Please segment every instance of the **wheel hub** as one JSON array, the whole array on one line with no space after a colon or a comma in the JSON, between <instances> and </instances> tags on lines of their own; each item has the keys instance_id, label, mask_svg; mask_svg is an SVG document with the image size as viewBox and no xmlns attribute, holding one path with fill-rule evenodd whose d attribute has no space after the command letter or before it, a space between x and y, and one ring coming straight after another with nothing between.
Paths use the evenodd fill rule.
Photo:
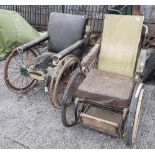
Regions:
<instances>
[{"instance_id":1,"label":"wheel hub","mask_svg":"<svg viewBox=\"0 0 155 155\"><path fill-rule=\"evenodd\" d=\"M29 74L27 68L23 67L19 69L21 70L20 71L21 75L26 76L30 75Z\"/></svg>"}]
</instances>

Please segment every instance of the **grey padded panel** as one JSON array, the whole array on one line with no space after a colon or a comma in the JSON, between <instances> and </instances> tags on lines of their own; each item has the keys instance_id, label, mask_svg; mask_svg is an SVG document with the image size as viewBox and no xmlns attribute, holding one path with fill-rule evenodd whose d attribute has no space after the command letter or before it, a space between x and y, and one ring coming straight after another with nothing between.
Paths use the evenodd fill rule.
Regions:
<instances>
[{"instance_id":1,"label":"grey padded panel","mask_svg":"<svg viewBox=\"0 0 155 155\"><path fill-rule=\"evenodd\" d=\"M73 44L77 41L84 38L85 30L86 24L87 26L88 19L83 16L77 15L66 14L60 13L51 13L50 15L48 27L49 42L48 43L48 50L53 52L57 53L64 49Z\"/></svg>"}]
</instances>

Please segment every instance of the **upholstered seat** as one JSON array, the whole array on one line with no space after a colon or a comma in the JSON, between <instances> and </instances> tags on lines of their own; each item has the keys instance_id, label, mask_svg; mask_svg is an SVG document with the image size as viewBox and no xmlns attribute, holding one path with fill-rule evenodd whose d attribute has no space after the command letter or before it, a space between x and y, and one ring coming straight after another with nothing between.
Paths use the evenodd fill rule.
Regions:
<instances>
[{"instance_id":1,"label":"upholstered seat","mask_svg":"<svg viewBox=\"0 0 155 155\"><path fill-rule=\"evenodd\" d=\"M134 87L134 75L136 64L141 33L144 17L140 16L129 16L109 15L105 15L104 27L102 37L100 53L99 55L98 70L93 70L89 72L84 80L78 89L78 96L81 98L94 104L99 104L105 106L122 109L128 107L130 103L133 89Z\"/></svg>"},{"instance_id":2,"label":"upholstered seat","mask_svg":"<svg viewBox=\"0 0 155 155\"><path fill-rule=\"evenodd\" d=\"M118 75L105 72L104 72L100 70L93 70L89 72L84 80L78 89L78 96L83 99L87 99L86 100L97 104L121 109L129 106L131 97L132 95L132 91L133 85L134 83L132 78Z\"/></svg>"}]
</instances>

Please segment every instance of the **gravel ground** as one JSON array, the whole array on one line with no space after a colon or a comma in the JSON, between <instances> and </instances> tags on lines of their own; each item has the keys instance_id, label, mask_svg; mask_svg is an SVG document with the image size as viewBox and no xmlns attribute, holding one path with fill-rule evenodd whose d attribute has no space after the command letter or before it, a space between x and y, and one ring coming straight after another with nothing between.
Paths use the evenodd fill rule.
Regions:
<instances>
[{"instance_id":1,"label":"gravel ground","mask_svg":"<svg viewBox=\"0 0 155 155\"><path fill-rule=\"evenodd\" d=\"M100 149L109 148L127 148L123 139L119 139L97 131L92 129L87 128L79 124L76 125L70 128L66 128L62 126L60 115L60 110L53 108L51 104L47 94L44 92L44 88L41 82L36 88L25 95L19 95L12 92L7 89L4 83L3 78L3 61L0 64L0 148L32 148L36 149L41 148L78 148L96 148ZM145 85L145 94L143 102L143 106L142 117L137 137L137 141L133 148L155 148L155 86L151 85Z\"/></svg>"}]
</instances>

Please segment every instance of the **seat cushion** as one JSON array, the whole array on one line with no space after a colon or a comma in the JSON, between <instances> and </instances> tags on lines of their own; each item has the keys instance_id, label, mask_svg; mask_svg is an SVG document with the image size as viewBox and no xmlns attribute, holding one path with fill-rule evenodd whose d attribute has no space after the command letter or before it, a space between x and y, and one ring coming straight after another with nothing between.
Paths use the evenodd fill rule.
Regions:
<instances>
[{"instance_id":1,"label":"seat cushion","mask_svg":"<svg viewBox=\"0 0 155 155\"><path fill-rule=\"evenodd\" d=\"M133 87L133 79L131 78L118 75L105 72L104 72L100 70L93 70L89 72L81 85L79 86L78 91L77 93L79 97L88 101L93 102L100 105L116 108L122 109L129 106L131 98Z\"/></svg>"},{"instance_id":2,"label":"seat cushion","mask_svg":"<svg viewBox=\"0 0 155 155\"><path fill-rule=\"evenodd\" d=\"M48 47L49 51L53 51L53 52L57 53L78 41L79 40L83 39L84 37L86 25L88 21L88 19L83 16L77 15L66 14L60 13L51 13L50 16L49 20L48 29L49 40Z\"/></svg>"}]
</instances>

